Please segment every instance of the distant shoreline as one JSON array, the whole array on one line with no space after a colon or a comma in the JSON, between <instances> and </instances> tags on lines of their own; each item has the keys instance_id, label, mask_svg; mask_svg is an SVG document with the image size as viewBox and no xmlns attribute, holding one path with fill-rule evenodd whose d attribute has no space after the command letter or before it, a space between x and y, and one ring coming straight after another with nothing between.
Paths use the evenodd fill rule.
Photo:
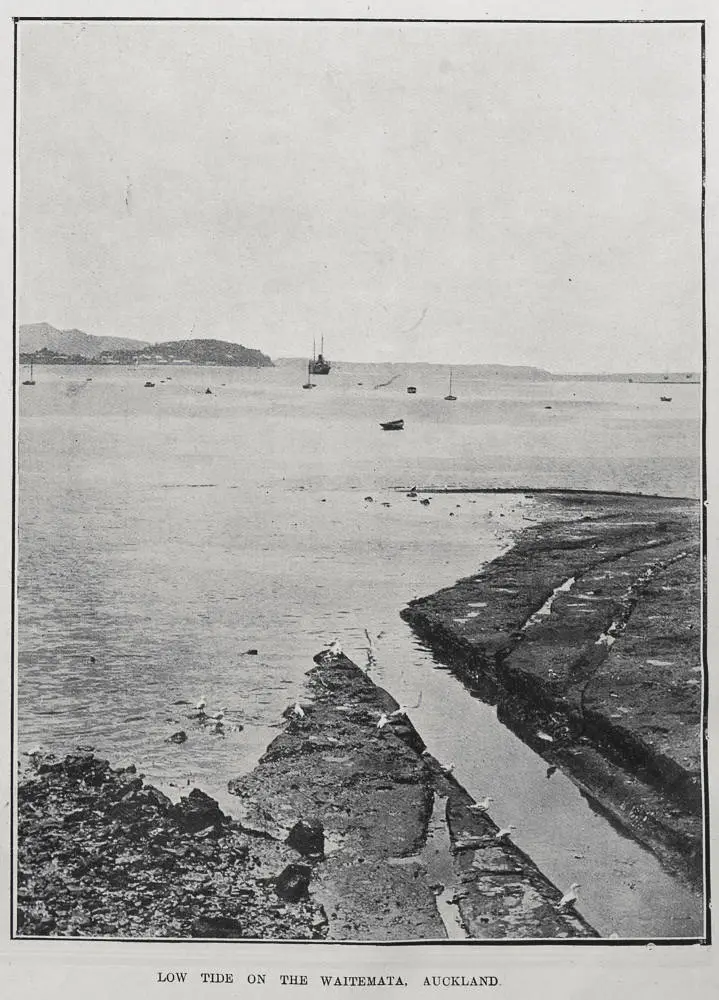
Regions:
<instances>
[{"instance_id":1,"label":"distant shoreline","mask_svg":"<svg viewBox=\"0 0 719 1000\"><path fill-rule=\"evenodd\" d=\"M501 369L491 370L492 366L438 364L417 362L353 362L333 361L334 369L341 371L342 366L357 368L373 367L382 368L430 368L446 371L474 370L473 374L484 379L522 383L531 382L543 384L577 382L670 386L687 385L702 385L701 380L695 372L684 378L672 377L668 378L654 373L614 374L592 373L565 374L536 369L534 374L520 374L523 366L507 366ZM276 359L260 364L252 361L242 362L151 360L141 360L137 367L172 367L263 368L306 365L306 359L298 357ZM111 361L82 356L59 357L49 358L45 352L20 352L19 365L66 366L86 366L131 369L136 368L134 361Z\"/></svg>"}]
</instances>

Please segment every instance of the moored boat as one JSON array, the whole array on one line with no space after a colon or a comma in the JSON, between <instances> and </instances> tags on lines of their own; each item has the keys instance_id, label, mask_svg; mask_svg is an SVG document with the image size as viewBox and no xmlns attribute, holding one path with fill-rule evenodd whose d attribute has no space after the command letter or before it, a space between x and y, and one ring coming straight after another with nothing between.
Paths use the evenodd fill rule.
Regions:
<instances>
[{"instance_id":1,"label":"moored boat","mask_svg":"<svg viewBox=\"0 0 719 1000\"><path fill-rule=\"evenodd\" d=\"M312 366L312 362L308 362L308 377L307 382L303 384L302 389L311 389L315 387L315 384L311 382Z\"/></svg>"},{"instance_id":2,"label":"moored boat","mask_svg":"<svg viewBox=\"0 0 719 1000\"><path fill-rule=\"evenodd\" d=\"M392 420L394 421L384 422L380 423L381 428L386 431L399 431L404 429L404 419Z\"/></svg>"},{"instance_id":3,"label":"moored boat","mask_svg":"<svg viewBox=\"0 0 719 1000\"><path fill-rule=\"evenodd\" d=\"M453 373L450 368L449 385L449 394L443 398L447 401L456 401L457 397L452 394L452 383Z\"/></svg>"},{"instance_id":4,"label":"moored boat","mask_svg":"<svg viewBox=\"0 0 719 1000\"><path fill-rule=\"evenodd\" d=\"M324 339L322 336L321 343L321 349L319 354L315 355L315 345L313 341L313 357L309 365L309 373L315 375L328 375L331 369L331 365L324 356Z\"/></svg>"}]
</instances>

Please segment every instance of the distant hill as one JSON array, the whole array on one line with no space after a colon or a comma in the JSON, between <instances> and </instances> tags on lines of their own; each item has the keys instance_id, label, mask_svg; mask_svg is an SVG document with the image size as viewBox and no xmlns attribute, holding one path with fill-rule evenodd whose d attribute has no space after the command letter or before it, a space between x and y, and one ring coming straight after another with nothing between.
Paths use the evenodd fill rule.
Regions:
<instances>
[{"instance_id":1,"label":"distant hill","mask_svg":"<svg viewBox=\"0 0 719 1000\"><path fill-rule=\"evenodd\" d=\"M273 366L271 359L260 351L237 344L213 339L182 340L153 344L128 338L94 336L79 330L60 330L46 323L23 325L19 327L19 352L21 361L51 364L103 363L108 364L134 364L136 360L147 362L263 367Z\"/></svg>"},{"instance_id":2,"label":"distant hill","mask_svg":"<svg viewBox=\"0 0 719 1000\"><path fill-rule=\"evenodd\" d=\"M192 339L159 343L146 346L141 349L104 351L100 357L100 361L120 363L132 363L137 359L144 362L169 363L180 363L231 366L274 367L273 362L268 356L258 350L234 343L211 339Z\"/></svg>"},{"instance_id":3,"label":"distant hill","mask_svg":"<svg viewBox=\"0 0 719 1000\"><path fill-rule=\"evenodd\" d=\"M100 355L103 351L128 349L136 351L149 345L145 342L126 338L90 335L78 329L60 330L43 321L42 323L22 325L19 328L19 351L24 354L31 354L45 349L58 354L94 358Z\"/></svg>"}]
</instances>

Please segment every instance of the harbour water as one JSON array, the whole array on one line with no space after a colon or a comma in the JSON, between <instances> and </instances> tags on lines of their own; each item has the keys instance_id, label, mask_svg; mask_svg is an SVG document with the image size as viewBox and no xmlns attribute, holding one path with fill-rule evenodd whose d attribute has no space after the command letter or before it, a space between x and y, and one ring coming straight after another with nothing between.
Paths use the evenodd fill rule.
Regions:
<instances>
[{"instance_id":1,"label":"harbour water","mask_svg":"<svg viewBox=\"0 0 719 1000\"><path fill-rule=\"evenodd\" d=\"M339 365L311 391L302 391L306 367L289 362L272 369L37 367L35 387L21 387L19 407L17 733L20 753L38 745L57 754L88 745L115 764L133 761L149 780L178 795L196 783L233 809L226 782L251 769L281 724L284 708L303 697L303 678L316 651L337 637L350 657L365 663L368 629L376 657L373 677L403 703L422 702L411 716L434 755L455 762L457 778L477 797L491 794L496 821L517 825L515 840L561 888L580 881L583 914L603 933L629 937L691 936L701 932L701 900L664 871L654 858L610 826L560 772L548 780L543 761L497 721L495 713L437 665L398 616L406 601L452 583L497 555L540 509L522 490L532 487L608 489L686 496L698 494L700 387L671 386L672 404L660 402L661 385L584 382L503 382L454 378L455 403L444 402L447 373L438 368ZM517 488L515 494L435 497L427 507L404 495L414 484ZM191 707L204 694L209 710L226 709L223 735L198 724ZM405 419L404 433L382 433L379 420ZM189 738L179 746L166 740L181 728Z\"/></svg>"}]
</instances>

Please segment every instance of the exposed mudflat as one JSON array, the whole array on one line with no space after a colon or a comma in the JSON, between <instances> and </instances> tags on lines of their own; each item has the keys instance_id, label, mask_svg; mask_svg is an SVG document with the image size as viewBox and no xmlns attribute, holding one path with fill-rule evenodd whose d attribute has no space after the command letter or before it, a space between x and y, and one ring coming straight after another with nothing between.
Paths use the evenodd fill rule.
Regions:
<instances>
[{"instance_id":1,"label":"exposed mudflat","mask_svg":"<svg viewBox=\"0 0 719 1000\"><path fill-rule=\"evenodd\" d=\"M498 705L498 716L551 764L559 765L627 831L688 880L699 883L702 869L702 709L700 508L697 502L645 497L557 494L550 499L564 503L567 516L524 530L513 548L475 575L431 596L412 602L402 616L482 697Z\"/></svg>"}]
</instances>

